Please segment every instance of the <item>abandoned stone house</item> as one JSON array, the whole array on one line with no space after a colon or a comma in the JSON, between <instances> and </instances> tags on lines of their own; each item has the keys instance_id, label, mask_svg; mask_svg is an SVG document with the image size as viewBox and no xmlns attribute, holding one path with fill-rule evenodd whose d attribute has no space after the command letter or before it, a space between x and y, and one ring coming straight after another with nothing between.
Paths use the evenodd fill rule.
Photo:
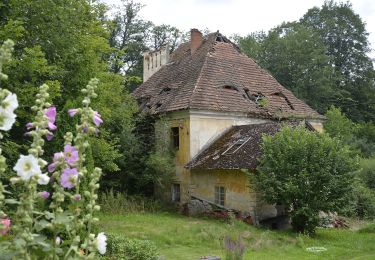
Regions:
<instances>
[{"instance_id":1,"label":"abandoned stone house","mask_svg":"<svg viewBox=\"0 0 375 260\"><path fill-rule=\"evenodd\" d=\"M173 53L169 54L168 47L144 54L144 83L132 93L138 101L141 110L166 117L169 125L171 142L176 152L176 170L173 183L167 196L173 201L182 204L196 198L249 214L256 221L277 216L280 212L273 206L262 203L252 189L247 176L243 169L254 170L258 162L262 134L274 134L279 130L283 121L297 121L321 132L323 117L278 83L269 73L258 66L253 60L242 53L238 47L219 32L209 34L204 37L197 29L192 29L190 42L181 44Z\"/></svg>"}]
</instances>

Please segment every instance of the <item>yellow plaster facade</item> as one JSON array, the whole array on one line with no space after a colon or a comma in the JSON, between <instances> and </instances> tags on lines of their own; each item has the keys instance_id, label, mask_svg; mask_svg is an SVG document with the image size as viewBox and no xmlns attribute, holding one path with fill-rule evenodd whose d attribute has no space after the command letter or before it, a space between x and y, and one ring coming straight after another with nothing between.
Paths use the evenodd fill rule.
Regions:
<instances>
[{"instance_id":1,"label":"yellow plaster facade","mask_svg":"<svg viewBox=\"0 0 375 260\"><path fill-rule=\"evenodd\" d=\"M168 128L178 127L179 131L179 149L175 151L176 169L175 175L172 183L180 185L180 203L181 205L189 201L193 196L213 202L215 201L215 186L225 187L225 207L249 213L253 216L255 215L258 220L268 217L273 217L277 215L277 211L274 206L263 204L256 199L256 193L249 187L250 183L247 175L242 170L190 170L184 167L191 159L208 146L217 138L228 129L235 125L241 125L258 124L267 122L269 121L264 119L250 118L245 114L237 113L225 113L205 111L181 111L171 112L165 116ZM312 126L318 131L322 131L322 122L309 121ZM164 194L165 198L170 201L172 197L172 189ZM168 129L163 129L156 125L160 132Z\"/></svg>"}]
</instances>

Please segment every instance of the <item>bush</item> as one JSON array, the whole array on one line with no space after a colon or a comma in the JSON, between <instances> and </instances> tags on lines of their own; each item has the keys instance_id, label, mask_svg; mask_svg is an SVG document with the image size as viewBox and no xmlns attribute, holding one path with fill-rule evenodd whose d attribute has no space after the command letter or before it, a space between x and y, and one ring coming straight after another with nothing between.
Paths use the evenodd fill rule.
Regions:
<instances>
[{"instance_id":1,"label":"bush","mask_svg":"<svg viewBox=\"0 0 375 260\"><path fill-rule=\"evenodd\" d=\"M154 260L159 259L159 254L158 256L157 250L155 246L152 242L145 240L132 239L126 238L120 235L108 234L108 242L107 246L108 258L111 259L142 260Z\"/></svg>"},{"instance_id":2,"label":"bush","mask_svg":"<svg viewBox=\"0 0 375 260\"><path fill-rule=\"evenodd\" d=\"M363 159L361 162L361 168L360 176L364 183L368 188L374 190L375 192L375 158L370 158L372 159Z\"/></svg>"},{"instance_id":3,"label":"bush","mask_svg":"<svg viewBox=\"0 0 375 260\"><path fill-rule=\"evenodd\" d=\"M302 127L294 128L284 127L274 136L263 136L262 153L259 165L255 174L250 176L256 189L262 194L265 201L271 204L280 204L286 206L292 219L292 226L296 231L306 233L314 233L316 227L319 223L318 217L319 211L337 211L348 203L352 192L354 172L357 167L357 162L348 148L335 138L331 138L326 134L320 134L316 132L311 132Z\"/></svg>"},{"instance_id":4,"label":"bush","mask_svg":"<svg viewBox=\"0 0 375 260\"><path fill-rule=\"evenodd\" d=\"M161 205L159 201L141 196L129 196L124 193L120 192L115 192L111 189L110 191L101 193L99 197L99 203L101 207L102 212L113 214L125 214L135 212L151 212L151 213L155 212L160 211Z\"/></svg>"}]
</instances>

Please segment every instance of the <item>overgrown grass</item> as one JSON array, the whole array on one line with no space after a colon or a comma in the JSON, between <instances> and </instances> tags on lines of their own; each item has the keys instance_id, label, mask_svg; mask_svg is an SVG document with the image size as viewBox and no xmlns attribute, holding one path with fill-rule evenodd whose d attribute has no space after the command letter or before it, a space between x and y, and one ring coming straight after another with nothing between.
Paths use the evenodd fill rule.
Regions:
<instances>
[{"instance_id":1,"label":"overgrown grass","mask_svg":"<svg viewBox=\"0 0 375 260\"><path fill-rule=\"evenodd\" d=\"M217 220L187 217L171 213L160 212L155 214L145 213L134 213L123 215L100 214L100 229L108 233L123 234L130 238L149 240L155 243L160 253L166 259L180 260L198 259L202 256L209 255L225 255L222 244L223 239L226 235L241 236L246 248L244 259L375 259L375 236L372 228L365 228L358 231L330 229L318 229L316 236L312 238L290 232L272 231L256 228L237 221L232 225ZM306 252L307 247L325 247L327 251L318 253Z\"/></svg>"},{"instance_id":2,"label":"overgrown grass","mask_svg":"<svg viewBox=\"0 0 375 260\"><path fill-rule=\"evenodd\" d=\"M101 211L110 214L120 214L149 212L153 213L161 210L161 205L159 201L150 198L146 198L141 196L129 196L123 193L117 192L111 190L107 192L100 193L99 198L99 203L101 207Z\"/></svg>"}]
</instances>

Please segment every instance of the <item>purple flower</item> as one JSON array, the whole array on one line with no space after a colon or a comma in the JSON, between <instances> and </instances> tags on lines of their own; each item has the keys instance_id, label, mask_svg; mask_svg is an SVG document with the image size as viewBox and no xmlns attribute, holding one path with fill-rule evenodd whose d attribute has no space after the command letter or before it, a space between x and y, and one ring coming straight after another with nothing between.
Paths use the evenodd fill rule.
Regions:
<instances>
[{"instance_id":1,"label":"purple flower","mask_svg":"<svg viewBox=\"0 0 375 260\"><path fill-rule=\"evenodd\" d=\"M93 120L93 121L96 126L100 126L101 123L102 125L103 121L101 118L101 115L96 111L94 111Z\"/></svg>"},{"instance_id":2,"label":"purple flower","mask_svg":"<svg viewBox=\"0 0 375 260\"><path fill-rule=\"evenodd\" d=\"M50 141L54 138L54 135L51 133L47 133L46 138L49 142Z\"/></svg>"},{"instance_id":3,"label":"purple flower","mask_svg":"<svg viewBox=\"0 0 375 260\"><path fill-rule=\"evenodd\" d=\"M50 193L46 191L41 191L43 192L39 192L39 194L42 198L47 199L49 198L50 194Z\"/></svg>"},{"instance_id":4,"label":"purple flower","mask_svg":"<svg viewBox=\"0 0 375 260\"><path fill-rule=\"evenodd\" d=\"M3 226L0 230L0 235L6 235L6 234L9 230L10 229L11 221L9 218L2 218L4 219L0 219L0 224Z\"/></svg>"},{"instance_id":5,"label":"purple flower","mask_svg":"<svg viewBox=\"0 0 375 260\"><path fill-rule=\"evenodd\" d=\"M52 131L56 130L57 128L55 124L56 114L56 107L54 106L52 106L45 110L45 115L47 116L48 120L48 129Z\"/></svg>"},{"instance_id":6,"label":"purple flower","mask_svg":"<svg viewBox=\"0 0 375 260\"><path fill-rule=\"evenodd\" d=\"M26 124L26 125L27 130L31 130L29 129L33 128L33 124L30 122Z\"/></svg>"},{"instance_id":7,"label":"purple flower","mask_svg":"<svg viewBox=\"0 0 375 260\"><path fill-rule=\"evenodd\" d=\"M78 111L78 109L70 109L69 108L68 113L70 117L74 117Z\"/></svg>"},{"instance_id":8,"label":"purple flower","mask_svg":"<svg viewBox=\"0 0 375 260\"><path fill-rule=\"evenodd\" d=\"M78 151L74 146L67 144L64 148L64 158L66 162L70 165L71 165L79 160L79 156Z\"/></svg>"},{"instance_id":9,"label":"purple flower","mask_svg":"<svg viewBox=\"0 0 375 260\"><path fill-rule=\"evenodd\" d=\"M61 152L57 152L59 153L54 153L53 161L52 163L48 165L48 171L52 173L53 172L55 171L59 158L64 157L64 154Z\"/></svg>"},{"instance_id":10,"label":"purple flower","mask_svg":"<svg viewBox=\"0 0 375 260\"><path fill-rule=\"evenodd\" d=\"M75 187L77 181L78 175L77 169L75 168L66 168L65 170L64 168L63 174L62 172L60 183L62 187L69 189Z\"/></svg>"},{"instance_id":11,"label":"purple flower","mask_svg":"<svg viewBox=\"0 0 375 260\"><path fill-rule=\"evenodd\" d=\"M79 201L81 200L81 195L80 194L76 194L73 196L74 200Z\"/></svg>"}]
</instances>

